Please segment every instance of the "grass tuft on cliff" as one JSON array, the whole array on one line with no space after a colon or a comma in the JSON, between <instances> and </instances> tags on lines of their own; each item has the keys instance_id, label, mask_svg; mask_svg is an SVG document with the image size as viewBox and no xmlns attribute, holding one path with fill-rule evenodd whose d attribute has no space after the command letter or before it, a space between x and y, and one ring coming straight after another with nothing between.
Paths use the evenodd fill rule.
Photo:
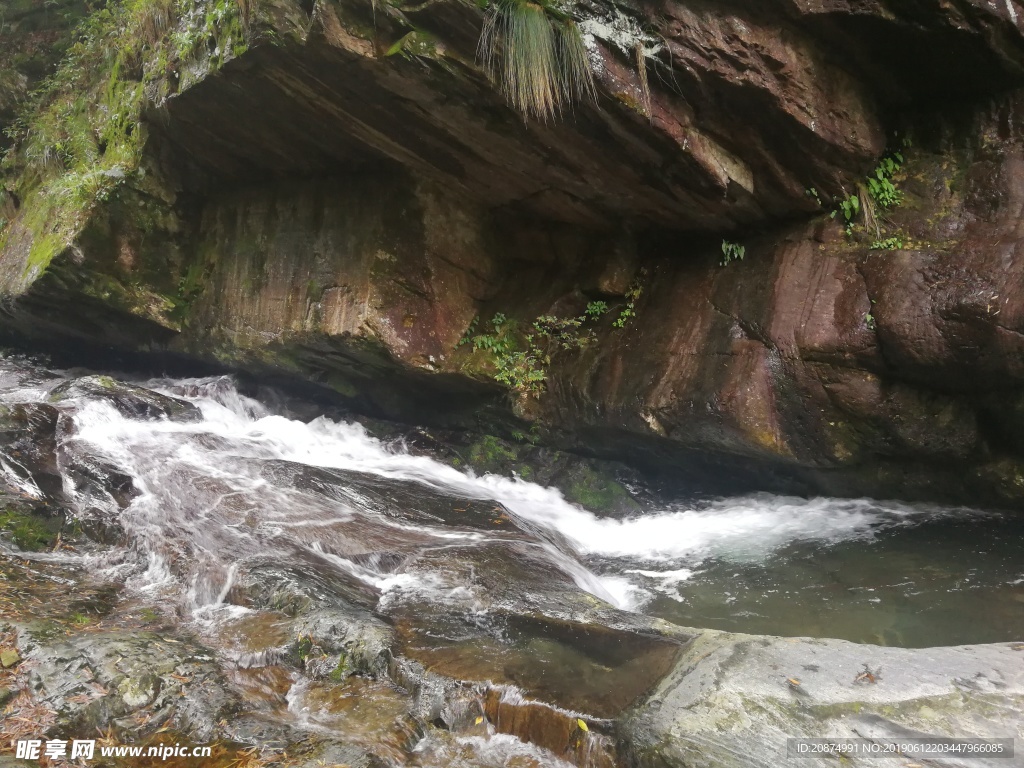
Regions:
<instances>
[{"instance_id":1,"label":"grass tuft on cliff","mask_svg":"<svg viewBox=\"0 0 1024 768\"><path fill-rule=\"evenodd\" d=\"M499 86L513 107L525 116L547 121L556 118L565 106L576 101L597 99L588 53L578 27L572 20L544 5L528 0L497 0L490 5L479 43L478 53L489 75Z\"/></svg>"}]
</instances>

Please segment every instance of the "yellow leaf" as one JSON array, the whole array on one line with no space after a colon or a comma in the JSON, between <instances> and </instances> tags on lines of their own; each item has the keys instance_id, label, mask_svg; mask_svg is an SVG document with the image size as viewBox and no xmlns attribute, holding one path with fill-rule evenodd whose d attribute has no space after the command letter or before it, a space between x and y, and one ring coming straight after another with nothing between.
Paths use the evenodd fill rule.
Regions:
<instances>
[{"instance_id":1,"label":"yellow leaf","mask_svg":"<svg viewBox=\"0 0 1024 768\"><path fill-rule=\"evenodd\" d=\"M483 722L483 718L482 716L478 716L475 720L475 724L478 725L482 723Z\"/></svg>"},{"instance_id":2,"label":"yellow leaf","mask_svg":"<svg viewBox=\"0 0 1024 768\"><path fill-rule=\"evenodd\" d=\"M581 730L585 732L589 732L589 728L584 720L577 718L577 724Z\"/></svg>"}]
</instances>

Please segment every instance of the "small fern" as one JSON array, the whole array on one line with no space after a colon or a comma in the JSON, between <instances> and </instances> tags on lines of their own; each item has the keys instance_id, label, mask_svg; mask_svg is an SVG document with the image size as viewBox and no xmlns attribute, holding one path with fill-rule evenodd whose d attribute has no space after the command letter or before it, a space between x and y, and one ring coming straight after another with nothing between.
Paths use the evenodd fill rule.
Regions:
<instances>
[{"instance_id":1,"label":"small fern","mask_svg":"<svg viewBox=\"0 0 1024 768\"><path fill-rule=\"evenodd\" d=\"M578 27L572 20L558 15L541 4L527 0L496 0L490 6L479 43L478 52L492 80L498 83L509 102L522 114L546 121L558 116L564 104L583 99L597 99L588 54Z\"/></svg>"}]
</instances>

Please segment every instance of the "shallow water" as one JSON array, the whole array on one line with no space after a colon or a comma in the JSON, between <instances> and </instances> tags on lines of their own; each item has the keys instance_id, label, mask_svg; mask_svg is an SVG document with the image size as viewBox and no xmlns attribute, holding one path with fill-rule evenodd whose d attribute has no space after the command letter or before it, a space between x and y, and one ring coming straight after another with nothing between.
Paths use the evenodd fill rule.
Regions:
<instances>
[{"instance_id":1,"label":"shallow water","mask_svg":"<svg viewBox=\"0 0 1024 768\"><path fill-rule=\"evenodd\" d=\"M879 521L860 535L830 543L798 540L752 562L713 556L670 574L646 569L642 575L646 587L658 593L642 610L678 623L754 633L832 637L882 645L919 647L1019 640L1024 634L1024 568L1020 551L1024 522L1010 517L947 513L928 512L895 525Z\"/></svg>"}]
</instances>

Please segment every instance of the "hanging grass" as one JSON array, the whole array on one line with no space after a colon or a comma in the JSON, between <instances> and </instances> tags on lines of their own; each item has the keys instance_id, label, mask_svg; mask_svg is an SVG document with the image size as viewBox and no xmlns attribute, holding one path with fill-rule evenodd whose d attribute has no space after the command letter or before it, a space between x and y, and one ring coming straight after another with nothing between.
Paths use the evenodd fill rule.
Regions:
<instances>
[{"instance_id":1,"label":"hanging grass","mask_svg":"<svg viewBox=\"0 0 1024 768\"><path fill-rule=\"evenodd\" d=\"M652 118L651 98L645 54L642 42L637 41L635 48L636 65L640 80L644 111L648 118Z\"/></svg>"},{"instance_id":2,"label":"hanging grass","mask_svg":"<svg viewBox=\"0 0 1024 768\"><path fill-rule=\"evenodd\" d=\"M479 54L492 80L498 83L509 102L522 114L547 121L557 116L564 105L580 99L596 99L596 93L588 55L578 28L571 19L557 16L543 5L527 0L496 0L490 7L479 43Z\"/></svg>"},{"instance_id":3,"label":"hanging grass","mask_svg":"<svg viewBox=\"0 0 1024 768\"><path fill-rule=\"evenodd\" d=\"M559 38L558 51L561 70L561 79L560 83L563 100L570 104L577 101L587 101L596 102L597 94L588 52L579 29L575 22L570 19L554 25Z\"/></svg>"}]
</instances>

